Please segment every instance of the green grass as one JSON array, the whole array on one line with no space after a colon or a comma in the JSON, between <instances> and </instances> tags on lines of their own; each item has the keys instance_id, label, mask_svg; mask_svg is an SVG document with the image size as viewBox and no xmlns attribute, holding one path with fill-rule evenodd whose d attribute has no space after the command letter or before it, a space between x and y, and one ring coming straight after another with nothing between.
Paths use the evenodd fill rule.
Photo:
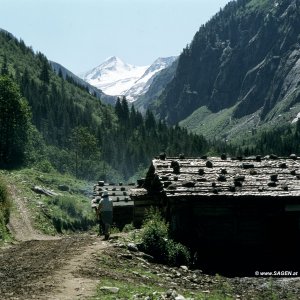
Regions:
<instances>
[{"instance_id":1,"label":"green grass","mask_svg":"<svg viewBox=\"0 0 300 300\"><path fill-rule=\"evenodd\" d=\"M10 237L9 233L6 227L6 225L8 222L11 209L11 202L8 191L6 182L0 175L0 244L3 242L7 241L11 238Z\"/></svg>"},{"instance_id":2,"label":"green grass","mask_svg":"<svg viewBox=\"0 0 300 300\"><path fill-rule=\"evenodd\" d=\"M233 145L244 147L254 146L261 133L267 131L290 124L300 110L300 105L293 102L297 95L292 93L281 101L277 103L273 109L269 112L263 120L260 119L260 111L250 115L243 117L239 119L232 117L235 107L228 108L216 113L211 112L207 107L201 107L186 119L180 122L180 125L187 128L190 131L197 134L201 134L206 138L212 141L215 139L220 140L226 140ZM293 92L298 94L298 91Z\"/></svg>"},{"instance_id":3,"label":"green grass","mask_svg":"<svg viewBox=\"0 0 300 300\"><path fill-rule=\"evenodd\" d=\"M224 137L229 130L235 126L235 122L232 118L232 114L235 107L230 107L232 108L222 110L217 113L212 113L207 107L203 106L198 109L191 115L186 119L180 122L180 126L181 125L194 133L203 135L207 138L211 140L215 138L220 138Z\"/></svg>"},{"instance_id":4,"label":"green grass","mask_svg":"<svg viewBox=\"0 0 300 300\"><path fill-rule=\"evenodd\" d=\"M247 8L251 10L265 10L269 8L271 3L272 6L272 1L268 0L254 0L250 1L247 5Z\"/></svg>"},{"instance_id":5,"label":"green grass","mask_svg":"<svg viewBox=\"0 0 300 300\"><path fill-rule=\"evenodd\" d=\"M34 227L43 233L53 235L60 233L90 229L95 223L95 217L90 205L90 196L88 193L92 193L92 183L76 179L68 175L62 175L52 170L45 173L34 169L22 169L9 172L7 171L0 171L2 175L11 186L15 186L16 196L20 197L26 203L33 218ZM32 191L32 186L39 186L56 193L57 195L52 197L38 194ZM64 191L58 190L60 185L68 186L69 191Z\"/></svg>"}]
</instances>

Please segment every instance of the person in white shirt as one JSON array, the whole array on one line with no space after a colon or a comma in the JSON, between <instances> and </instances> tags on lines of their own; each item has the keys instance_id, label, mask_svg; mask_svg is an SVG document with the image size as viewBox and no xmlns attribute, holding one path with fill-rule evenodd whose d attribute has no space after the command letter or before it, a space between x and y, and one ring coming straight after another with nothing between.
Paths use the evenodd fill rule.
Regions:
<instances>
[{"instance_id":1,"label":"person in white shirt","mask_svg":"<svg viewBox=\"0 0 300 300\"><path fill-rule=\"evenodd\" d=\"M109 197L108 191L104 191L102 195L102 197L99 203L99 210L101 215L101 219L104 224L104 232L105 240L107 240L109 239L111 224L112 226L113 216L113 202Z\"/></svg>"}]
</instances>

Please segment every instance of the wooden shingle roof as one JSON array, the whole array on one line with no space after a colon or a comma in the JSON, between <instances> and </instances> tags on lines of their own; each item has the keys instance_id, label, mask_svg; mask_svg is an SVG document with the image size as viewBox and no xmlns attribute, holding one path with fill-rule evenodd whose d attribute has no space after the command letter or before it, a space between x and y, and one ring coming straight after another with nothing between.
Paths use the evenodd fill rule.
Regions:
<instances>
[{"instance_id":1,"label":"wooden shingle roof","mask_svg":"<svg viewBox=\"0 0 300 300\"><path fill-rule=\"evenodd\" d=\"M151 167L156 178L161 183L160 188L168 197L195 196L222 196L222 195L235 196L300 196L300 160L297 156L292 155L288 158L277 157L274 155L264 157L251 157L238 159L225 157L183 158L182 159L176 158L154 159Z\"/></svg>"},{"instance_id":2,"label":"wooden shingle roof","mask_svg":"<svg viewBox=\"0 0 300 300\"><path fill-rule=\"evenodd\" d=\"M134 186L134 184L126 185L122 184L122 183L118 184L112 183L104 183L103 181L99 181L94 187L94 194L93 192L94 199L91 201L98 202L99 202L101 198L103 191L108 191L109 195L113 202L113 206L128 206L133 205L133 201L130 198L130 191Z\"/></svg>"}]
</instances>

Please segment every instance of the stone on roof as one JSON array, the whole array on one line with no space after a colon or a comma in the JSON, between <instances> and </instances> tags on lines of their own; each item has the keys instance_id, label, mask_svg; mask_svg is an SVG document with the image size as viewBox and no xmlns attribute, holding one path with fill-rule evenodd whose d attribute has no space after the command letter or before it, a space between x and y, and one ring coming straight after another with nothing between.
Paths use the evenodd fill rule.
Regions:
<instances>
[{"instance_id":1,"label":"stone on roof","mask_svg":"<svg viewBox=\"0 0 300 300\"><path fill-rule=\"evenodd\" d=\"M279 157L273 154L265 157L260 156L232 158L222 155L222 157L210 157L204 156L200 158L172 158L164 157L164 159L157 158L152 161L151 171L155 174L162 184L158 187L169 197L196 196L217 196L219 197L223 195L234 196L300 196L300 161L296 155L291 155L289 158ZM159 186L158 181L155 186Z\"/></svg>"}]
</instances>

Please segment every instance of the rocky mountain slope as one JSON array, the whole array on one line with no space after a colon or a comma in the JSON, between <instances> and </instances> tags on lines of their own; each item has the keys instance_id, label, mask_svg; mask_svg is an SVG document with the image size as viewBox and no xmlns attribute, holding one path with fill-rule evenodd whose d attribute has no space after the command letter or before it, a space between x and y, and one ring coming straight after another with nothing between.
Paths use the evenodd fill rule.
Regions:
<instances>
[{"instance_id":1,"label":"rocky mountain slope","mask_svg":"<svg viewBox=\"0 0 300 300\"><path fill-rule=\"evenodd\" d=\"M148 108L152 109L156 102L156 101L162 93L166 87L168 83L172 80L175 74L178 62L177 58L173 63L153 76L150 84L148 90L144 93L139 95L134 103L134 105L140 112L145 113Z\"/></svg>"},{"instance_id":2,"label":"rocky mountain slope","mask_svg":"<svg viewBox=\"0 0 300 300\"><path fill-rule=\"evenodd\" d=\"M160 75L160 73L171 65L173 64L173 62L178 58L174 56L171 57L163 58L159 58L153 62L150 66L145 72L142 77L138 79L135 83L130 89L126 91L125 95L128 100L130 101L134 101L138 99L139 97L144 95L151 88L152 84L156 78Z\"/></svg>"},{"instance_id":3,"label":"rocky mountain slope","mask_svg":"<svg viewBox=\"0 0 300 300\"><path fill-rule=\"evenodd\" d=\"M172 64L176 59L176 57L158 58L154 63L149 66L136 66L125 63L119 58L114 56L109 58L97 67L85 73L80 75L83 80L96 87L102 90L109 95L118 96L122 95L126 96L127 100L133 102L141 95L146 93L155 77L159 72Z\"/></svg>"},{"instance_id":4,"label":"rocky mountain slope","mask_svg":"<svg viewBox=\"0 0 300 300\"><path fill-rule=\"evenodd\" d=\"M186 47L180 56L175 75L159 99L155 104L154 109L159 116L167 120L171 125L184 120L182 124L196 132L227 138L263 125L270 126L291 122L300 110L299 105L300 97L300 0L239 0L231 2L208 22L199 29L190 45Z\"/></svg>"}]
</instances>

